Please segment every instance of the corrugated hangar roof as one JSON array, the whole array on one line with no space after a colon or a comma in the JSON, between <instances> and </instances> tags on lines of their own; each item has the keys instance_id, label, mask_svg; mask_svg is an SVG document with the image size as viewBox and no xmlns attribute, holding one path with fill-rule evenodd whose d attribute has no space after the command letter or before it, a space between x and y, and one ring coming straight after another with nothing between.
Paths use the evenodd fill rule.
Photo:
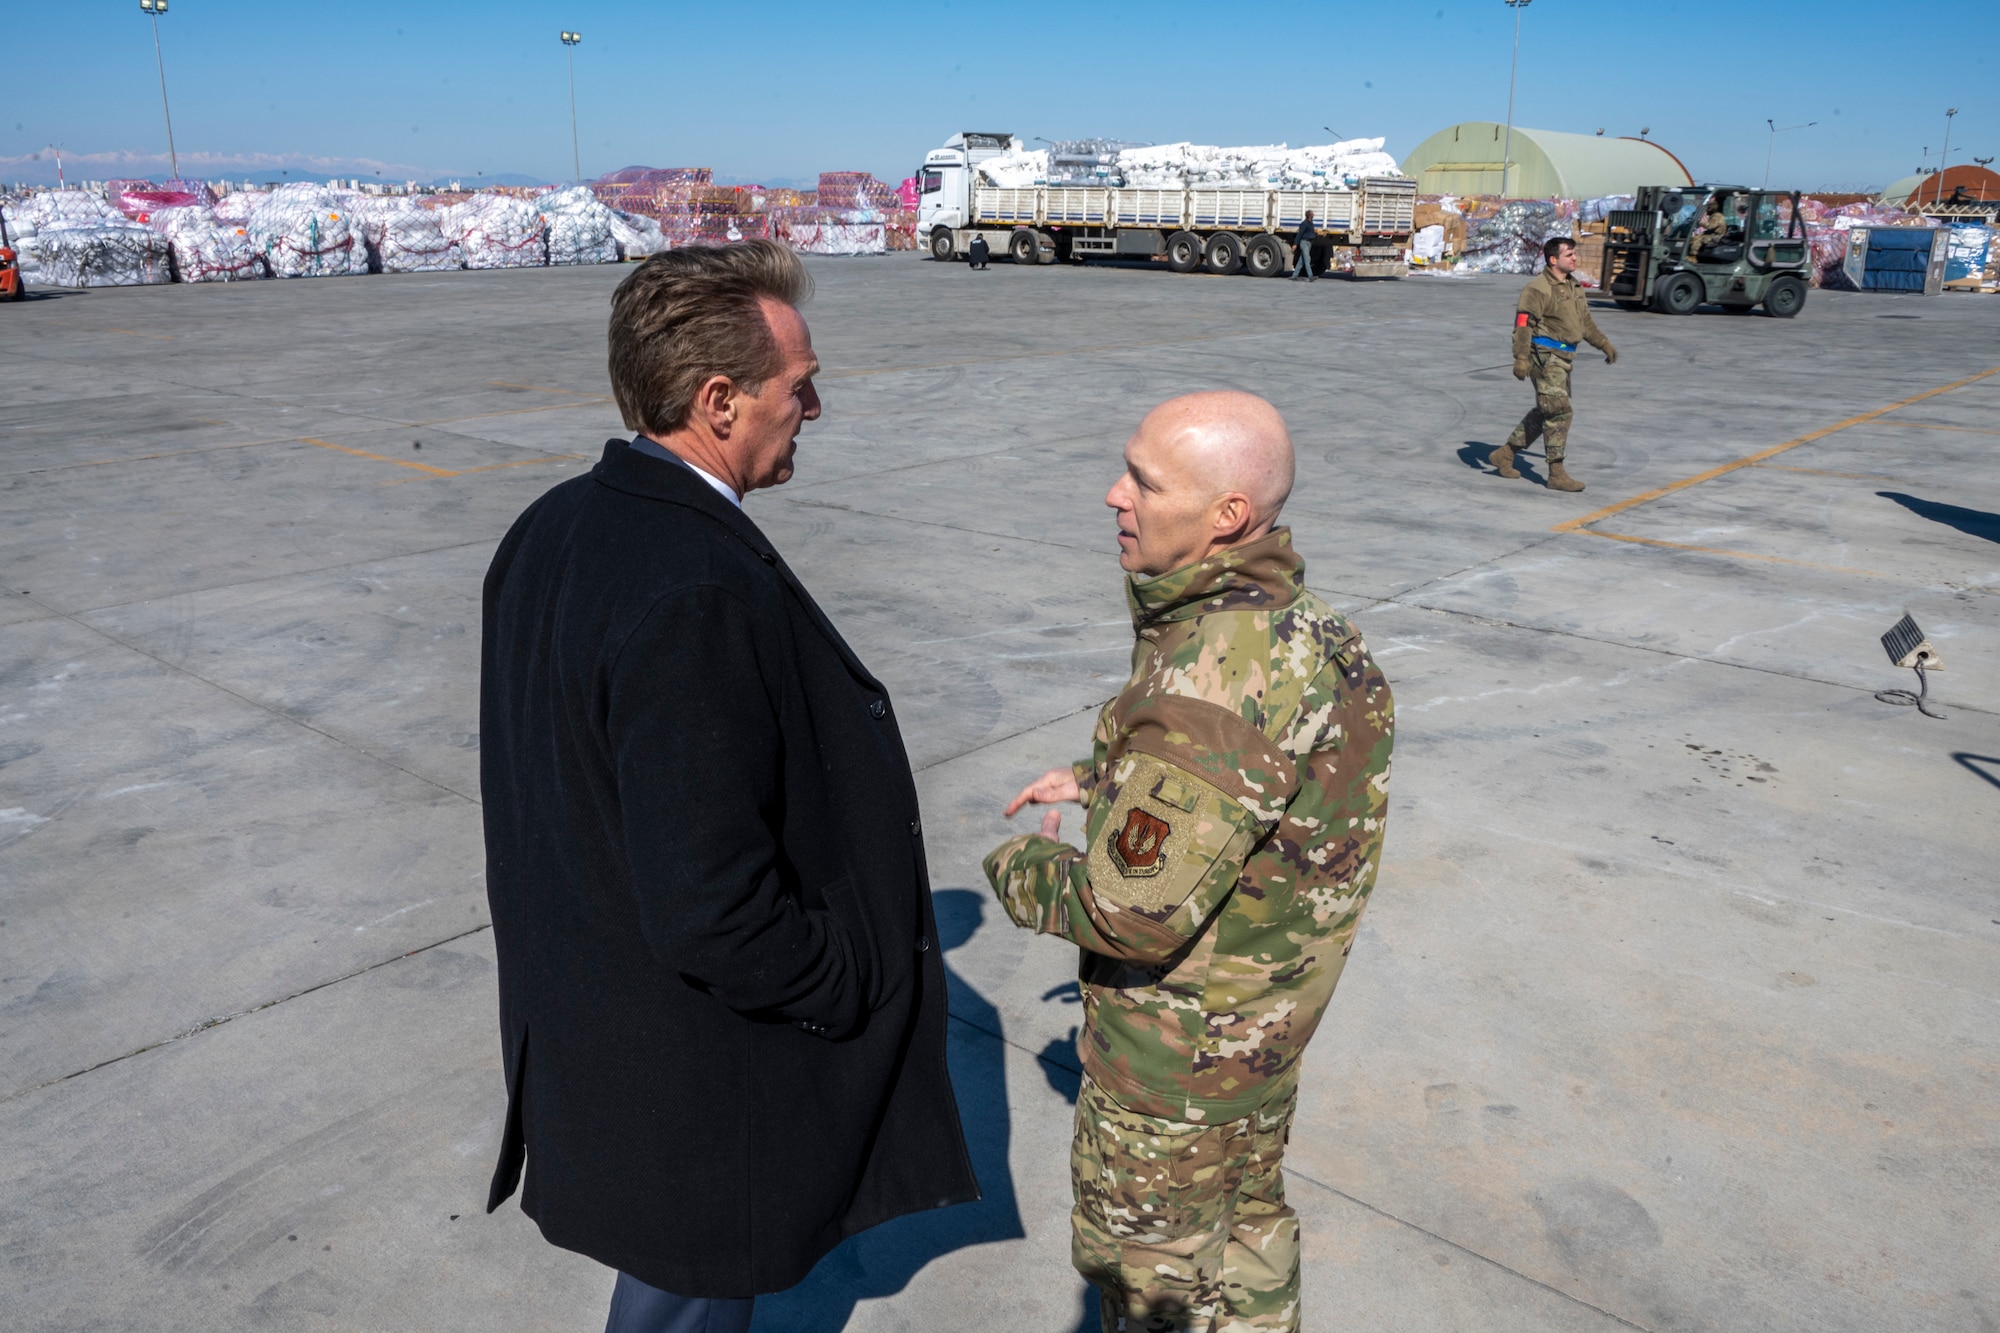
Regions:
<instances>
[{"instance_id":1,"label":"corrugated hangar roof","mask_svg":"<svg viewBox=\"0 0 2000 1333\"><path fill-rule=\"evenodd\" d=\"M1506 175L1505 196L1519 198L1586 198L1634 192L1641 185L1692 184L1693 177L1670 151L1651 141L1514 127L1511 136L1512 171ZM1402 172L1418 180L1421 192L1432 194L1503 195L1502 156L1508 141L1507 127L1497 122L1472 121L1446 127L1418 144L1402 162Z\"/></svg>"},{"instance_id":2,"label":"corrugated hangar roof","mask_svg":"<svg viewBox=\"0 0 2000 1333\"><path fill-rule=\"evenodd\" d=\"M1957 187L1963 186L1968 195L1979 201L2000 201L2000 174L1982 166L1970 165L1953 165L1941 174L1912 175L1900 179L1886 188L1880 196L1882 203L1906 207L1913 201L1928 203L1950 198Z\"/></svg>"}]
</instances>

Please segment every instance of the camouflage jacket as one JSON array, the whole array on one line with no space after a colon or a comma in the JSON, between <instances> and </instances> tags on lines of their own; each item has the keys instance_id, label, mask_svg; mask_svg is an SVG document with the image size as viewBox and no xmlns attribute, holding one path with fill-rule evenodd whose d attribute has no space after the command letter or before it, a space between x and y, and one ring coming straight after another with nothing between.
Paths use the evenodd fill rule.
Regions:
<instances>
[{"instance_id":1,"label":"camouflage jacket","mask_svg":"<svg viewBox=\"0 0 2000 1333\"><path fill-rule=\"evenodd\" d=\"M1541 336L1569 344L1587 343L1602 350L1610 345L1593 321L1585 291L1573 276L1561 276L1546 267L1524 287L1517 305L1512 351L1515 361L1528 359L1533 336Z\"/></svg>"},{"instance_id":2,"label":"camouflage jacket","mask_svg":"<svg viewBox=\"0 0 2000 1333\"><path fill-rule=\"evenodd\" d=\"M1380 862L1393 725L1391 691L1352 625L1309 593L1287 529L1126 589L1138 636L1130 682L1099 714L1093 757L1074 766L1087 809L1086 852L1036 833L1012 839L987 856L984 867L1005 909L1018 924L1077 942L1086 1021L1080 1044L1086 1070L1116 1101L1141 1114L1208 1123L1243 1117L1287 1090L1341 973Z\"/></svg>"}]
</instances>

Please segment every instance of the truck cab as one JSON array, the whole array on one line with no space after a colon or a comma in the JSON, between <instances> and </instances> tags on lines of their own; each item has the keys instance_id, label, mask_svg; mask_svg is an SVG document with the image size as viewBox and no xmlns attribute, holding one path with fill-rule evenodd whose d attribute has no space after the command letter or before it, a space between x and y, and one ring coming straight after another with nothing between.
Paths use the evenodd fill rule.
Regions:
<instances>
[{"instance_id":1,"label":"truck cab","mask_svg":"<svg viewBox=\"0 0 2000 1333\"><path fill-rule=\"evenodd\" d=\"M963 131L951 136L942 147L930 151L918 171L919 195L917 234L925 237L937 226L956 231L968 222L974 174L979 163L1023 147L1021 141L1011 133Z\"/></svg>"}]
</instances>

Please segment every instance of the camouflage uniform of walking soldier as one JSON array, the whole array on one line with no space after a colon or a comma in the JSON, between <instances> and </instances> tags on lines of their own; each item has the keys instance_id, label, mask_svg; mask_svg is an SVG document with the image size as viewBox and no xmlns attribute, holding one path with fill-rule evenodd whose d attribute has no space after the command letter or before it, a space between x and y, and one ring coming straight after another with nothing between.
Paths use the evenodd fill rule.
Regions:
<instances>
[{"instance_id":1,"label":"camouflage uniform of walking soldier","mask_svg":"<svg viewBox=\"0 0 2000 1333\"><path fill-rule=\"evenodd\" d=\"M1565 464L1568 436L1573 418L1569 385L1578 342L1587 342L1602 352L1608 365L1617 362L1617 351L1594 323L1584 291L1574 277L1577 252L1573 240L1559 236L1544 243L1545 269L1526 285L1518 302L1513 335L1513 373L1517 379L1532 380L1537 402L1490 459L1501 477L1518 478L1514 455L1542 438L1548 467L1547 488L1572 492L1584 490L1584 484L1568 474Z\"/></svg>"},{"instance_id":2,"label":"camouflage uniform of walking soldier","mask_svg":"<svg viewBox=\"0 0 2000 1333\"><path fill-rule=\"evenodd\" d=\"M1331 998L1379 869L1394 715L1389 687L1353 626L1305 589L1303 563L1275 518L1292 481L1291 443L1275 410L1246 394L1197 394L1156 408L1127 446L1128 472L1111 491L1137 642L1129 684L1099 714L1091 757L1045 775L1010 804L1077 800L1086 807L1085 851L1059 839L1059 813L989 854L984 869L1014 922L1080 945L1083 1086L1077 1102L1073 1156L1073 1262L1099 1291L1105 1333L1294 1331L1301 1327L1298 1218L1285 1203L1281 1166L1295 1104L1300 1059ZM1162 511L1220 488L1229 492L1191 518Z\"/></svg>"}]
</instances>

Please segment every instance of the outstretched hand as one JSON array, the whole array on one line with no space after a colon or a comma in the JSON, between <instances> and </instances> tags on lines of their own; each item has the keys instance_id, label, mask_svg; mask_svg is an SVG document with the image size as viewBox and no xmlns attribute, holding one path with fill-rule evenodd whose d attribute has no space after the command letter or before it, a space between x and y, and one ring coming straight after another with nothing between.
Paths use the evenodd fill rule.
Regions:
<instances>
[{"instance_id":1,"label":"outstretched hand","mask_svg":"<svg viewBox=\"0 0 2000 1333\"><path fill-rule=\"evenodd\" d=\"M1026 804L1051 804L1080 801L1081 793L1073 771L1067 767L1058 767L1048 771L1024 788L1004 809L1004 816L1011 818ZM1060 812L1052 812L1044 817L1044 831L1052 818L1059 822Z\"/></svg>"}]
</instances>

